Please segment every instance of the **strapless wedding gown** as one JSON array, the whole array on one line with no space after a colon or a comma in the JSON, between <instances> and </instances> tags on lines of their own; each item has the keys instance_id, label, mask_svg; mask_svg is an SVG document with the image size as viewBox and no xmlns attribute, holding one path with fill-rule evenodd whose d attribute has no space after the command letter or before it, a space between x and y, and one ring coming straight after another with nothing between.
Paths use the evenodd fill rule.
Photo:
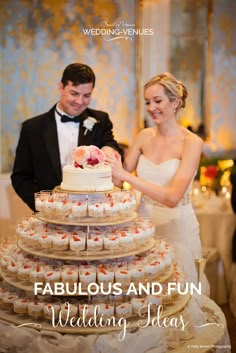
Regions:
<instances>
[{"instance_id":1,"label":"strapless wedding gown","mask_svg":"<svg viewBox=\"0 0 236 353\"><path fill-rule=\"evenodd\" d=\"M174 245L177 265L186 273L186 282L192 282L197 286L197 271L195 265L195 258L201 258L201 246L199 234L199 226L192 204L189 200L189 193L193 182L191 182L183 198L176 207L170 208L154 201L148 197L142 196L139 211L142 215L150 217L153 223L156 227L156 233L159 238L167 239L169 241ZM168 184L176 172L180 162L180 159L170 159L157 165L142 155L141 155L138 162L137 169L137 175L141 178L156 185L163 186ZM202 285L204 294L207 294L209 288L205 276Z\"/></svg>"}]
</instances>

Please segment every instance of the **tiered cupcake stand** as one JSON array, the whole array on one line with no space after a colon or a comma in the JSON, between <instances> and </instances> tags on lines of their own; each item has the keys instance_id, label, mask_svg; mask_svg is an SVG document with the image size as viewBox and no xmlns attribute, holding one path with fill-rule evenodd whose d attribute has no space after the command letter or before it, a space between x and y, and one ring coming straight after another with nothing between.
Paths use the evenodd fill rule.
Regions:
<instances>
[{"instance_id":1,"label":"tiered cupcake stand","mask_svg":"<svg viewBox=\"0 0 236 353\"><path fill-rule=\"evenodd\" d=\"M30 245L21 238L18 238L18 246L23 252L32 256L58 260L66 264L78 261L89 262L94 262L119 259L132 259L134 255L145 256L156 246L155 234L142 244L137 244L134 242L132 247L124 247L112 250L103 249L99 251L91 251L86 248L82 251L72 251L70 250L56 251L52 248L44 249ZM68 229L78 226L84 227L86 231L86 242L89 236L91 227L103 227L112 226L113 228L123 226L127 226L136 221L137 217L137 213L133 209L122 216L116 215L113 217L98 217L100 218L86 216L79 218L73 217L55 218L39 211L36 215L38 222L65 226L69 226ZM26 315L17 314L11 310L7 310L1 306L0 311L0 317L6 321L18 326L28 326L40 330L56 331L62 333L78 334L85 335L94 333L99 334L108 333L114 331L120 331L120 326L92 327L81 327L61 326L53 327L51 322L41 317L36 319ZM186 306L190 299L190 294L185 295L176 295L174 299L163 304L162 318L181 312ZM33 296L34 290L34 284L27 281L18 280L16 276L9 275L8 271L2 268L1 273L3 279L10 287L15 288ZM172 265L167 269L159 274L155 281L159 283L164 283L171 279L173 274L173 267ZM137 329L137 322L140 318L138 314L134 314L126 319L130 321L129 329ZM90 303L94 299L89 295L85 299L83 294L83 302ZM71 191L69 194L74 196L83 194ZM67 296L67 301L75 299ZM143 323L148 318L142 317ZM90 197L89 192L83 196ZM54 192L64 192L58 189ZM156 312L151 314L156 317ZM110 192L116 192L117 188ZM123 294L125 297L125 290ZM76 295L79 302L78 295Z\"/></svg>"}]
</instances>

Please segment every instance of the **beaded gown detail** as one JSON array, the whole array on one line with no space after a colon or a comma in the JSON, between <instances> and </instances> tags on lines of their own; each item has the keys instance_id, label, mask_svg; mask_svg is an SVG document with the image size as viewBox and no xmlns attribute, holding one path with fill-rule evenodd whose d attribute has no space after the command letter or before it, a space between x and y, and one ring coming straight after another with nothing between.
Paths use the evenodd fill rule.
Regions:
<instances>
[{"instance_id":1,"label":"beaded gown detail","mask_svg":"<svg viewBox=\"0 0 236 353\"><path fill-rule=\"evenodd\" d=\"M186 273L186 278L187 282L192 282L197 286L197 273L194 260L197 258L201 258L201 246L199 232L199 224L194 211L192 204L189 200L189 195L192 185L192 181L191 181L183 198L176 207L171 208L153 201L145 196L141 198L140 209L140 214L150 217L153 223L156 227L156 233L158 237L168 240L174 245L177 265ZM163 186L168 185L176 172L180 162L180 159L170 159L159 164L156 164L149 160L143 155L141 155L138 162L137 169L137 175L141 178L156 185ZM203 283L203 292L208 292L208 285L205 277Z\"/></svg>"}]
</instances>

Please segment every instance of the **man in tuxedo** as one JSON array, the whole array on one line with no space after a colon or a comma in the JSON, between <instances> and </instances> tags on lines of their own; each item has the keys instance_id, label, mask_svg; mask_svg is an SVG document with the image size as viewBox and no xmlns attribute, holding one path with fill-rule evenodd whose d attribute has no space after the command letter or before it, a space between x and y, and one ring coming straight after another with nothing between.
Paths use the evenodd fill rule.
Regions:
<instances>
[{"instance_id":1,"label":"man in tuxedo","mask_svg":"<svg viewBox=\"0 0 236 353\"><path fill-rule=\"evenodd\" d=\"M62 177L62 169L64 165L71 163L70 157L72 151L76 146L93 144L100 148L108 155L118 152L122 155L122 151L114 138L112 130L113 126L108 114L104 112L88 108L95 83L95 75L92 69L87 65L78 63L74 63L67 66L63 72L61 80L58 85L60 100L49 111L45 113L27 120L23 122L16 152L12 175L11 176L12 184L16 192L31 209L35 211L34 198L34 193L43 190L50 190L61 183Z\"/></svg>"}]
</instances>

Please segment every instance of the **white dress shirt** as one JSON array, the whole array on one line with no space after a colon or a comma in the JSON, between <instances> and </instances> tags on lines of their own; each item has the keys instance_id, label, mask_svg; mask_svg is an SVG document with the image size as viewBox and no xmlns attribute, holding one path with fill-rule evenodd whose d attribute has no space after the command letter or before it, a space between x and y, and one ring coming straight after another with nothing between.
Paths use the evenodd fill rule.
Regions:
<instances>
[{"instance_id":1,"label":"white dress shirt","mask_svg":"<svg viewBox=\"0 0 236 353\"><path fill-rule=\"evenodd\" d=\"M61 116L55 111L55 116L57 128L59 147L61 165L62 169L64 166L72 163L71 154L73 149L77 147L78 141L79 127L80 123L70 122L61 122ZM66 114L61 110L57 106L56 108L60 114L67 115L69 114Z\"/></svg>"}]
</instances>

